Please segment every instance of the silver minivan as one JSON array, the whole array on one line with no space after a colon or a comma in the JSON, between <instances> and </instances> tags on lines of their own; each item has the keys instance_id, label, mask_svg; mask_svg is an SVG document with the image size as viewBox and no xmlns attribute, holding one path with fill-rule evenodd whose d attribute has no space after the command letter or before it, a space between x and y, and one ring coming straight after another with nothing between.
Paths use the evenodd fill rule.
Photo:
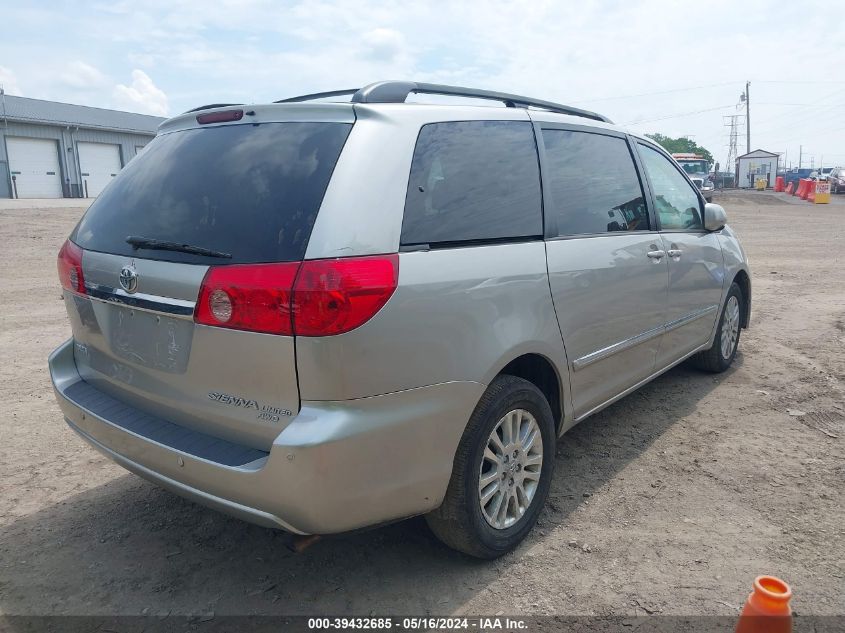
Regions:
<instances>
[{"instance_id":1,"label":"silver minivan","mask_svg":"<svg viewBox=\"0 0 845 633\"><path fill-rule=\"evenodd\" d=\"M555 441L572 426L687 358L714 373L730 367L751 312L751 286L746 258L719 205L705 204L698 190L665 150L591 112L516 95L410 82L380 82L358 90L308 95L266 105L207 106L172 118L93 203L60 251L58 267L73 336L48 359L55 391L66 421L88 443L127 469L188 498L256 523L302 535L330 535L422 514L445 544L474 556L492 559L514 548L531 530L548 495L555 459ZM413 93L439 94L438 104L406 103Z\"/></svg>"}]
</instances>

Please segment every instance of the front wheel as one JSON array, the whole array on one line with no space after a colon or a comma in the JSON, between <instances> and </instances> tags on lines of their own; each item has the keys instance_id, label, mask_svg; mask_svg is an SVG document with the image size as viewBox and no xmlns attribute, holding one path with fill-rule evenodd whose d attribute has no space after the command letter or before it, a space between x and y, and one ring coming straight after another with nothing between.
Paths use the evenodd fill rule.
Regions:
<instances>
[{"instance_id":1,"label":"front wheel","mask_svg":"<svg viewBox=\"0 0 845 633\"><path fill-rule=\"evenodd\" d=\"M479 558L490 559L500 556L516 547L532 529L547 498L554 467L555 449L555 432L554 419L546 398L534 384L515 376L501 375L492 382L478 404L466 428L456 452L451 479L442 506L425 517L429 526L439 539L454 549Z\"/></svg>"},{"instance_id":2,"label":"front wheel","mask_svg":"<svg viewBox=\"0 0 845 633\"><path fill-rule=\"evenodd\" d=\"M698 368L715 373L723 372L730 367L736 355L740 336L743 306L743 294L737 283L732 283L725 301L713 345L708 350L701 352L693 357L693 362Z\"/></svg>"}]
</instances>

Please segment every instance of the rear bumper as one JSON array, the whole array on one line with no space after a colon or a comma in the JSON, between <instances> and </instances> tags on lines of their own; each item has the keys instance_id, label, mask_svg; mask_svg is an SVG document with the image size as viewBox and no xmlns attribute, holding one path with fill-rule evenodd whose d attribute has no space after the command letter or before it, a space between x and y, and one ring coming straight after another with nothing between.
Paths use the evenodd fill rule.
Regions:
<instances>
[{"instance_id":1,"label":"rear bumper","mask_svg":"<svg viewBox=\"0 0 845 633\"><path fill-rule=\"evenodd\" d=\"M355 400L328 402L302 402L301 410L276 438L269 452L245 452L251 461L235 466L207 451L193 449L215 441L207 435L186 442L184 432L150 433L144 425L131 426L117 420L115 411L125 412L126 404L116 403L94 406L95 399L79 397L79 393L91 394L93 388L81 380L73 358L73 340L68 341L54 351L48 362L57 399L68 425L92 446L128 470L185 497L254 523L302 534L337 533L428 512L441 504L450 477L455 449L473 409L485 387L474 382L451 382ZM137 421L142 411L127 417ZM238 448L228 445L228 455ZM168 439L178 435L178 443Z\"/></svg>"}]
</instances>

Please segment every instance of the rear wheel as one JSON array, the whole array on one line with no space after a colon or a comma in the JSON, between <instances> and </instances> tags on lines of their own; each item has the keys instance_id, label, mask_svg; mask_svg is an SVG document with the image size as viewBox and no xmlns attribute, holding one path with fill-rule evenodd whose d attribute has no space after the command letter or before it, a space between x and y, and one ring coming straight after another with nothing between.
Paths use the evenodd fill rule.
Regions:
<instances>
[{"instance_id":1,"label":"rear wheel","mask_svg":"<svg viewBox=\"0 0 845 633\"><path fill-rule=\"evenodd\" d=\"M555 445L554 419L547 400L536 386L521 378L504 375L496 378L482 397L467 426L456 453L452 475L443 504L425 518L437 537L450 547L473 556L488 559L498 557L516 547L532 529L547 497L554 467Z\"/></svg>"},{"instance_id":2,"label":"rear wheel","mask_svg":"<svg viewBox=\"0 0 845 633\"><path fill-rule=\"evenodd\" d=\"M743 307L743 294L737 283L732 283L725 301L713 345L708 350L701 352L693 357L693 362L698 368L715 373L723 372L730 367L736 355L740 336Z\"/></svg>"}]
</instances>

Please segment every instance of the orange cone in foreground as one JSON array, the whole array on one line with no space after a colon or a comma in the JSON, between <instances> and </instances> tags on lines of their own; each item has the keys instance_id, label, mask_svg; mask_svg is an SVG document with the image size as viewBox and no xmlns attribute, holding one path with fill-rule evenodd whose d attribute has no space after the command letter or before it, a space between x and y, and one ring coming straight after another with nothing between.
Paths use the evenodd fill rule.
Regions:
<instances>
[{"instance_id":1,"label":"orange cone in foreground","mask_svg":"<svg viewBox=\"0 0 845 633\"><path fill-rule=\"evenodd\" d=\"M753 589L746 602L742 612L735 633L790 633L792 629L792 618L789 603L793 593L790 588L784 581L772 576L759 576L754 580Z\"/></svg>"}]
</instances>

